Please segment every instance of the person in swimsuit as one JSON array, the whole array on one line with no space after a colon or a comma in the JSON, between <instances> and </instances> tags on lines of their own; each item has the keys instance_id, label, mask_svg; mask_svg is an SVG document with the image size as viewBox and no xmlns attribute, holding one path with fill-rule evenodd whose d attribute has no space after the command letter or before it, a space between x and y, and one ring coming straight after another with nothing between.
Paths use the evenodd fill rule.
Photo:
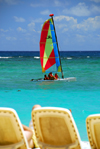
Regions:
<instances>
[{"instance_id":1,"label":"person in swimsuit","mask_svg":"<svg viewBox=\"0 0 100 149\"><path fill-rule=\"evenodd\" d=\"M44 80L49 80L49 76L48 78L47 75L44 75Z\"/></svg>"},{"instance_id":2,"label":"person in swimsuit","mask_svg":"<svg viewBox=\"0 0 100 149\"><path fill-rule=\"evenodd\" d=\"M49 76L49 80L55 80L56 79L55 76L54 77L51 71L48 76Z\"/></svg>"},{"instance_id":3,"label":"person in swimsuit","mask_svg":"<svg viewBox=\"0 0 100 149\"><path fill-rule=\"evenodd\" d=\"M55 73L55 78L58 79L59 77L57 73Z\"/></svg>"}]
</instances>

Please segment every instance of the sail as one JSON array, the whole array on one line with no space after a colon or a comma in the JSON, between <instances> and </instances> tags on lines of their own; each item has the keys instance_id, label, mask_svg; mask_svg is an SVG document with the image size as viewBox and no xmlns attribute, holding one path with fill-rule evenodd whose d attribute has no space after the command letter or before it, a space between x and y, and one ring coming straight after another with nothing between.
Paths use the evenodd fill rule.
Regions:
<instances>
[{"instance_id":1,"label":"sail","mask_svg":"<svg viewBox=\"0 0 100 149\"><path fill-rule=\"evenodd\" d=\"M52 71L52 72L56 71L57 72L61 72L61 68L59 56L57 44L56 37L54 29L53 22L52 18L44 22L41 32L40 43L40 58L42 70L42 72L48 72Z\"/></svg>"}]
</instances>

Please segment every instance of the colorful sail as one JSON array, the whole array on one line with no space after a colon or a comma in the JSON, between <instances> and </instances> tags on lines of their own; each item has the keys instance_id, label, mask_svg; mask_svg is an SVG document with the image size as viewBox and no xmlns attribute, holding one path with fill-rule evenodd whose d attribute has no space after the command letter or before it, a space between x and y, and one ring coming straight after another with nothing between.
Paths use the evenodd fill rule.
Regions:
<instances>
[{"instance_id":1,"label":"colorful sail","mask_svg":"<svg viewBox=\"0 0 100 149\"><path fill-rule=\"evenodd\" d=\"M42 68L42 72L48 72L52 71L52 72L56 71L61 72L61 68L59 56L58 50L56 37L54 29L53 22L52 18L44 22L41 33L40 42L40 59Z\"/></svg>"}]
</instances>

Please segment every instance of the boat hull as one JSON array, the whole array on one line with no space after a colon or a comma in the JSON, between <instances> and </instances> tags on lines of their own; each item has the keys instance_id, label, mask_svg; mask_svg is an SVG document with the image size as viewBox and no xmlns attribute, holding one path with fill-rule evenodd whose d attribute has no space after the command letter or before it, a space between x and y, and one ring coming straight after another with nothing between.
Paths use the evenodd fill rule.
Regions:
<instances>
[{"instance_id":1,"label":"boat hull","mask_svg":"<svg viewBox=\"0 0 100 149\"><path fill-rule=\"evenodd\" d=\"M32 81L44 82L48 82L59 81L64 81L71 82L76 81L76 78L74 77L69 77L67 78L62 78L55 80L50 80L38 79Z\"/></svg>"}]
</instances>

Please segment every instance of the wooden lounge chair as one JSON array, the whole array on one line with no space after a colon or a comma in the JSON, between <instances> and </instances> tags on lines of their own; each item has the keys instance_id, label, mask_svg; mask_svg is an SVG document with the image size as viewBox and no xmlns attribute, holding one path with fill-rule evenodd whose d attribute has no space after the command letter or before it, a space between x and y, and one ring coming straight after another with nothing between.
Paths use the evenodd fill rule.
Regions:
<instances>
[{"instance_id":1,"label":"wooden lounge chair","mask_svg":"<svg viewBox=\"0 0 100 149\"><path fill-rule=\"evenodd\" d=\"M0 108L0 149L18 149L16 148L21 149L27 149L29 148L28 145L26 138L24 134L24 132L22 126L22 125L17 114L15 110L10 108Z\"/></svg>"},{"instance_id":2,"label":"wooden lounge chair","mask_svg":"<svg viewBox=\"0 0 100 149\"><path fill-rule=\"evenodd\" d=\"M79 134L74 120L71 113L68 109L60 108L48 107L44 107L46 108L38 108L32 111L32 117L33 125L35 132L39 145L43 148L57 148L62 149L60 148L73 149L81 149L81 143Z\"/></svg>"},{"instance_id":3,"label":"wooden lounge chair","mask_svg":"<svg viewBox=\"0 0 100 149\"><path fill-rule=\"evenodd\" d=\"M91 149L100 149L100 114L93 114L95 115L91 115L86 118L86 123L88 138L90 143Z\"/></svg>"}]
</instances>

